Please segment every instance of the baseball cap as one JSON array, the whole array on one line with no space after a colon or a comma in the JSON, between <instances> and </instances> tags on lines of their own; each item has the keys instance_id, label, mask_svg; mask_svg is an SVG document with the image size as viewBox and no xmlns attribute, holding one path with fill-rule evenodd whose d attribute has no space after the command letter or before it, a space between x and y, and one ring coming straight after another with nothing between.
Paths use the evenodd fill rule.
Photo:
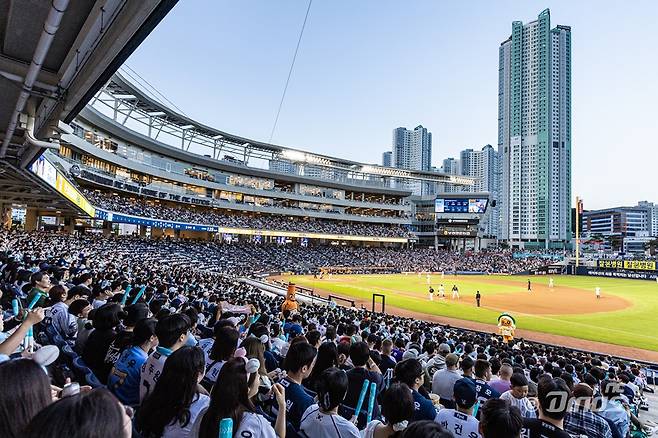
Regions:
<instances>
[{"instance_id":1,"label":"baseball cap","mask_svg":"<svg viewBox=\"0 0 658 438\"><path fill-rule=\"evenodd\" d=\"M469 408L475 404L476 400L476 393L475 382L468 378L462 378L455 382L453 391L454 397L456 404L462 407Z\"/></svg>"},{"instance_id":2,"label":"baseball cap","mask_svg":"<svg viewBox=\"0 0 658 438\"><path fill-rule=\"evenodd\" d=\"M458 362L459 359L457 355L452 353L451 353L447 355L445 359L446 366L456 366Z\"/></svg>"},{"instance_id":3,"label":"baseball cap","mask_svg":"<svg viewBox=\"0 0 658 438\"><path fill-rule=\"evenodd\" d=\"M450 353L451 350L449 345L446 343L441 343L438 348L440 353Z\"/></svg>"}]
</instances>

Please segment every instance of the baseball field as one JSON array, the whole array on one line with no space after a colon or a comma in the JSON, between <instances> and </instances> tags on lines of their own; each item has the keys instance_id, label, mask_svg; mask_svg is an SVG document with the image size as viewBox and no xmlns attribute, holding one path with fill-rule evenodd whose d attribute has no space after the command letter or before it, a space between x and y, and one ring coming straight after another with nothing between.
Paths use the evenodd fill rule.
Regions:
<instances>
[{"instance_id":1,"label":"baseball field","mask_svg":"<svg viewBox=\"0 0 658 438\"><path fill-rule=\"evenodd\" d=\"M442 280L441 274L410 274L361 275L325 275L322 279L311 276L291 276L284 279L324 296L331 294L352 299L370 309L373 293L386 295L386 312L492 332L497 331L496 322L501 312L511 313L517 321L517 337L521 337L605 353L618 354L645 360L658 361L658 286L657 282L577 276L553 276L554 286L549 288L549 276L538 277L485 275L463 276L445 275ZM452 299L452 285L457 285L460 297ZM476 306L475 293L479 290L481 294L481 308ZM445 289L446 298L440 298L438 293L441 283ZM435 289L434 300L430 301L428 291L430 285ZM527 291L527 280L531 280L532 292ZM595 293L598 286L602 296L597 300Z\"/></svg>"}]
</instances>

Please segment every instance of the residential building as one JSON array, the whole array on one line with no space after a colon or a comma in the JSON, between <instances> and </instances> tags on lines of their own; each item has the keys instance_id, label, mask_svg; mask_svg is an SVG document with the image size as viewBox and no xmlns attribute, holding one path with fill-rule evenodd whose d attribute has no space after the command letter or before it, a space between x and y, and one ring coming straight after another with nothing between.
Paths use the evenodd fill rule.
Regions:
<instances>
[{"instance_id":1,"label":"residential building","mask_svg":"<svg viewBox=\"0 0 658 438\"><path fill-rule=\"evenodd\" d=\"M489 210L490 210L483 225L485 236L498 237L499 210L498 207L492 207L494 199L497 202L499 190L499 163L497 151L490 145L486 145L480 150L467 149L460 152L460 174L466 176L477 178L475 185L466 188L467 191L474 192L487 192L491 193Z\"/></svg>"},{"instance_id":2,"label":"residential building","mask_svg":"<svg viewBox=\"0 0 658 438\"><path fill-rule=\"evenodd\" d=\"M397 168L413 170L429 171L431 168L432 144L432 134L425 128L421 124L412 130L400 127L393 130L392 154L392 166ZM424 184L419 181L401 180L395 180L396 187L412 191L413 194L418 195L426 194L431 191L431 185L426 183Z\"/></svg>"},{"instance_id":3,"label":"residential building","mask_svg":"<svg viewBox=\"0 0 658 438\"><path fill-rule=\"evenodd\" d=\"M533 247L563 247L571 238L571 32L568 26L550 27L550 12L547 8L533 21L525 24L519 21L512 22L512 35L499 46L499 89L498 148L500 163L501 182L499 202L501 211L500 237L514 246Z\"/></svg>"},{"instance_id":4,"label":"residential building","mask_svg":"<svg viewBox=\"0 0 658 438\"><path fill-rule=\"evenodd\" d=\"M387 151L382 154L382 166L387 167L392 167L393 159L392 153L391 151Z\"/></svg>"}]
</instances>

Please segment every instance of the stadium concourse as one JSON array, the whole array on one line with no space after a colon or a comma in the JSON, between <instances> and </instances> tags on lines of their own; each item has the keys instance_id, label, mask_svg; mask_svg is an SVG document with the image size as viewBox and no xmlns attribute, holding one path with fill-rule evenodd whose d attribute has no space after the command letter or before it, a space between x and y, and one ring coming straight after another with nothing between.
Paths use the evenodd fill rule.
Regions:
<instances>
[{"instance_id":1,"label":"stadium concourse","mask_svg":"<svg viewBox=\"0 0 658 438\"><path fill-rule=\"evenodd\" d=\"M379 265L398 263L417 268L441 266L441 259L460 264L462 256L447 253L431 256L429 251L318 247L302 248L101 236L92 234L71 235L40 232L1 231L0 238L0 266L3 313L0 342L0 437L88 436L129 437L217 437L221 419L232 418L232 436L382 437L498 437L541 436L635 437L652 432L653 375L646 364L549 345L521 341L504 344L492 335L348 307L300 304L296 312L281 312L282 298L245 283L241 278L268 271L316 272L321 263ZM528 268L532 261L516 261L510 253L484 253L464 257L463 264L494 272Z\"/></svg>"}]
</instances>

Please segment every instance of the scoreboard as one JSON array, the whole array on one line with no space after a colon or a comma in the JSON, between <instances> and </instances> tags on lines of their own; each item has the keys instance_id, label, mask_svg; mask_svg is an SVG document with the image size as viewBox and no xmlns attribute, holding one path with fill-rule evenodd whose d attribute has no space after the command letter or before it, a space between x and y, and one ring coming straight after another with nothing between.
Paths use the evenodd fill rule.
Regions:
<instances>
[{"instance_id":1,"label":"scoreboard","mask_svg":"<svg viewBox=\"0 0 658 438\"><path fill-rule=\"evenodd\" d=\"M488 199L484 198L436 198L435 203L435 213L472 213L481 214L485 213L487 207Z\"/></svg>"},{"instance_id":2,"label":"scoreboard","mask_svg":"<svg viewBox=\"0 0 658 438\"><path fill-rule=\"evenodd\" d=\"M633 270L656 271L656 262L648 260L620 260L599 259L597 262L597 267L607 269L620 269Z\"/></svg>"}]
</instances>

